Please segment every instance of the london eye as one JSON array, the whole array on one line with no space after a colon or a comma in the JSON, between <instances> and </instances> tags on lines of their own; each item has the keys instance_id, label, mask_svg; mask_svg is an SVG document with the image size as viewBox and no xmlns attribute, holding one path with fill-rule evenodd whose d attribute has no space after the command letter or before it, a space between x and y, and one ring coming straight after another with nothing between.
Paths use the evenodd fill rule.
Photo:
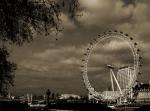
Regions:
<instances>
[{"instance_id":1,"label":"london eye","mask_svg":"<svg viewBox=\"0 0 150 111\"><path fill-rule=\"evenodd\" d=\"M82 60L81 70L82 70L83 79L85 86L89 93L90 94L96 99L101 100L116 100L119 98L123 98L129 96L130 93L136 82L137 78L137 77L140 73L141 62L140 62L142 58L140 55L140 49L138 48L138 44L135 42L134 42L133 38L129 36L129 35L119 31L115 30L116 31L109 31L99 35L95 38L94 38L92 42L90 42L84 53ZM114 65L107 64L107 68L109 69L109 73L108 73L110 78L109 79L111 83L111 91L96 91L94 87L92 85L89 79L88 74L88 65L92 54L94 49L99 45L97 44L101 44L110 39L110 40L117 39L118 39L126 43L126 44L132 55L132 65L128 66L119 67L119 68ZM116 70L118 71L113 71ZM116 89L115 87L116 84Z\"/></svg>"}]
</instances>

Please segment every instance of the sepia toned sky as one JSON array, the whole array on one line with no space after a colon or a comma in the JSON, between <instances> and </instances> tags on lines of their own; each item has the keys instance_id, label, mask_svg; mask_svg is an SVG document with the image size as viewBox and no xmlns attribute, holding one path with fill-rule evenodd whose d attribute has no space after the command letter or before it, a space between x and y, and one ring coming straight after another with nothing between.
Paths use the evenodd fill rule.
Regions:
<instances>
[{"instance_id":1,"label":"sepia toned sky","mask_svg":"<svg viewBox=\"0 0 150 111\"><path fill-rule=\"evenodd\" d=\"M64 93L87 94L87 92L83 82L81 72L80 74L81 59L89 42L99 34L105 31L112 30L116 29L127 33L133 37L135 42L137 42L142 54L143 60L142 75L138 77L140 81L144 82L148 82L150 79L149 73L150 71L149 65L150 66L150 31L149 33L150 25L150 1L148 0L84 0L80 0L80 5L83 9L81 16L77 17L78 22L70 21L66 14L61 15L63 31L57 35L58 41L54 41L56 37L53 34L46 37L44 37L41 35L35 35L34 41L30 43L25 43L22 47L16 46L11 46L11 55L10 59L18 64L18 68L16 72L15 81L15 86L9 91L14 94L21 94L28 93L41 94L45 92L48 88L54 92ZM116 65L116 63L124 64L132 61L133 58L131 53L125 43L122 44L122 41L115 40L111 40L106 43L99 50L99 47L96 48L91 56L91 61L89 61L89 77L91 82L96 89L100 90L101 88L105 89L103 82L107 81L106 83L110 81L108 77L104 75L108 73L105 69L104 64L112 63ZM99 70L98 74L94 72Z\"/></svg>"}]
</instances>

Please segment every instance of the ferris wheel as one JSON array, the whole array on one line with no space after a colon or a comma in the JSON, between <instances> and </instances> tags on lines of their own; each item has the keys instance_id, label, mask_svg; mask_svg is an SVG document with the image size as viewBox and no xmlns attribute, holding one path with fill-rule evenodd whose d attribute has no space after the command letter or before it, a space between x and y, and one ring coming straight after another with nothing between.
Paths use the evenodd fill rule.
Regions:
<instances>
[{"instance_id":1,"label":"ferris wheel","mask_svg":"<svg viewBox=\"0 0 150 111\"><path fill-rule=\"evenodd\" d=\"M138 75L142 74L140 73L141 61L142 58L139 53L140 53L140 50L137 45L138 45L137 43L132 40L134 39L127 34L122 33L124 32L120 32L116 30L114 31L109 31L99 35L91 42L89 44L86 50L82 59L82 65L81 67L83 78L84 83L90 95L91 94L95 99L102 100L114 100L120 98L125 97L129 94L131 90L134 86L136 82L137 78L137 74ZM133 66L132 66L125 67L118 69L117 78L113 71L115 68L115 67L111 65L107 65L110 71L110 75L111 85L112 91L105 91L99 92L94 89L91 84L88 77L88 65L90 57L95 47L99 44L103 43L103 42L108 39L119 39L127 43L127 44L129 48L132 53L133 57ZM114 84L116 84L118 90L115 91L114 88Z\"/></svg>"}]
</instances>

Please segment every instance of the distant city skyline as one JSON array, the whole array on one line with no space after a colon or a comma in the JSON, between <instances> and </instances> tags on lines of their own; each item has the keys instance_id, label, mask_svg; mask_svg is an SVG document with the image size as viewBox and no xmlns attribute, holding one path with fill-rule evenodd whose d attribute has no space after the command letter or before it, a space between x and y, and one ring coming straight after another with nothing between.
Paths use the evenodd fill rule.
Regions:
<instances>
[{"instance_id":1,"label":"distant city skyline","mask_svg":"<svg viewBox=\"0 0 150 111\"><path fill-rule=\"evenodd\" d=\"M150 16L149 12L150 8L150 0L140 0L142 1L134 0L90 0L79 0L82 8L83 6L83 10L78 18L78 22L74 22L70 21L68 17L63 13L61 16L63 27L63 32L58 34L58 41L55 40L56 37L54 35L50 35L46 37L39 37L43 35L36 35L34 41L30 43L26 43L22 46L21 46L9 45L11 53L10 56L10 60L14 61L18 66L15 77L15 86L10 89L11 94L23 94L30 93L41 94L45 93L48 88L54 92L69 94L67 93L79 94L84 95L88 93L84 85L80 68L81 63L81 59L86 48L88 44L94 38L99 34L109 30L119 30L127 33L137 42L142 54L143 60L142 74L139 78L139 81L148 82L150 79L149 73L150 59L149 57L150 53L150 37L149 39L150 33L149 31L150 27ZM111 46L112 48L124 48L123 44L121 47L119 42L112 41L114 42L109 42L108 46ZM107 47L105 47L102 51L101 49L102 55L95 57L95 59L103 63L106 59L103 53ZM111 57L110 60L117 61L122 50L116 52L116 55ZM92 82L96 88L103 86L99 83L99 77L96 80ZM91 61L90 64L96 65L96 61ZM93 78L97 76L93 74L89 77ZM104 77L100 80L105 80L106 78ZM126 50L122 53L125 54ZM118 57L115 56L118 55Z\"/></svg>"}]
</instances>

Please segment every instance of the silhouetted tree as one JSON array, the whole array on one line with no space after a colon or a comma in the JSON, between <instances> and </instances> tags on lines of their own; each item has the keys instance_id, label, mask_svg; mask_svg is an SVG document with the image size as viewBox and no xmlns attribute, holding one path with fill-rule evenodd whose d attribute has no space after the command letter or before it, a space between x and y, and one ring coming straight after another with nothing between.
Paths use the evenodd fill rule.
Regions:
<instances>
[{"instance_id":1,"label":"silhouetted tree","mask_svg":"<svg viewBox=\"0 0 150 111\"><path fill-rule=\"evenodd\" d=\"M56 93L56 99L59 99L60 95L59 93Z\"/></svg>"},{"instance_id":2,"label":"silhouetted tree","mask_svg":"<svg viewBox=\"0 0 150 111\"><path fill-rule=\"evenodd\" d=\"M55 99L55 93L52 93L51 97L52 95L52 97L50 98Z\"/></svg>"},{"instance_id":3,"label":"silhouetted tree","mask_svg":"<svg viewBox=\"0 0 150 111\"><path fill-rule=\"evenodd\" d=\"M22 45L25 42L30 42L33 38L33 34L36 33L41 33L45 32L45 36L49 34L51 30L56 32L56 33L62 30L60 27L61 22L60 17L61 13L63 13L68 14L68 15L71 20L75 20L75 15L79 8L79 5L78 0L0 0L0 41L5 41L13 43L18 45ZM9 55L8 51L4 48L0 48L0 53L4 56L0 56L0 94L5 94L7 93L8 85L13 85L14 71L16 68L16 64L12 63L7 60Z\"/></svg>"},{"instance_id":4,"label":"silhouetted tree","mask_svg":"<svg viewBox=\"0 0 150 111\"><path fill-rule=\"evenodd\" d=\"M1 96L5 96L7 95L7 91L9 87L9 86L13 86L14 71L16 70L16 64L13 63L8 60L9 54L6 48L5 47L1 47L3 48L0 48L0 94Z\"/></svg>"},{"instance_id":5,"label":"silhouetted tree","mask_svg":"<svg viewBox=\"0 0 150 111\"><path fill-rule=\"evenodd\" d=\"M63 13L69 14L68 15L70 19L74 19L79 6L78 0L1 0L0 3L0 39L4 41L8 41L9 40L14 43L22 45L21 44L26 41L28 42L32 40L33 38L33 33L40 33L44 31L47 36L52 28L54 30L57 31L61 31L60 27L60 14Z\"/></svg>"},{"instance_id":6,"label":"silhouetted tree","mask_svg":"<svg viewBox=\"0 0 150 111\"><path fill-rule=\"evenodd\" d=\"M47 103L49 103L51 94L51 91L48 89L46 92L47 99Z\"/></svg>"}]
</instances>

